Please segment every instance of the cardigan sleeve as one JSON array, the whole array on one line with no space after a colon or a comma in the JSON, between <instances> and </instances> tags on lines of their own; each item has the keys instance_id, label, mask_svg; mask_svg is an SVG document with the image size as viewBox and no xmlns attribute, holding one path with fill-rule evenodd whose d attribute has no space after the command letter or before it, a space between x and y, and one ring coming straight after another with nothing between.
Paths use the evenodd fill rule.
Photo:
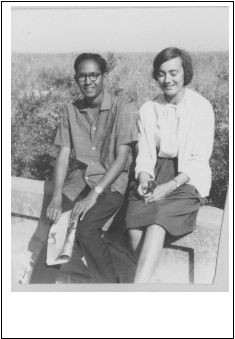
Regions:
<instances>
[{"instance_id":1,"label":"cardigan sleeve","mask_svg":"<svg viewBox=\"0 0 235 339\"><path fill-rule=\"evenodd\" d=\"M155 117L153 107L153 102L147 102L141 107L139 116L138 125L138 155L136 161L135 175L137 179L139 172L145 172L149 174L152 179L154 179L154 170L157 159L156 148L155 140L154 129L156 125L155 121Z\"/></svg>"},{"instance_id":2,"label":"cardigan sleeve","mask_svg":"<svg viewBox=\"0 0 235 339\"><path fill-rule=\"evenodd\" d=\"M202 106L197 110L197 114L195 115L195 119L193 127L194 129L194 140L192 149L190 154L188 158L184 163L183 167L178 170L184 172L189 178L192 182L200 184L206 174L205 172L209 169L209 160L212 153L214 137L214 114L212 106L208 101L204 101Z\"/></svg>"}]
</instances>

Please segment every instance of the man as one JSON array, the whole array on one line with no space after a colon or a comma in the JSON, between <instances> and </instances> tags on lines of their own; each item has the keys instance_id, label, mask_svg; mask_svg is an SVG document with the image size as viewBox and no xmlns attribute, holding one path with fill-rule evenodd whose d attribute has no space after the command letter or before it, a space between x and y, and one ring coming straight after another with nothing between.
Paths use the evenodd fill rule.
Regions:
<instances>
[{"instance_id":1,"label":"man","mask_svg":"<svg viewBox=\"0 0 235 339\"><path fill-rule=\"evenodd\" d=\"M106 69L106 61L98 54L85 53L78 56L74 63L75 79L83 97L67 107L56 135L55 144L61 146L57 159L54 172L54 187L52 199L47 210L47 217L52 221L57 222L62 212L62 194L75 203L70 218L78 220L73 253L70 263L66 264L66 270L72 272L78 261L77 249L80 248L85 258L92 282L102 283L117 282L117 277L113 265L108 246L102 237L102 227L121 207L128 181L128 174L131 158L131 144L137 140L135 117L135 109L130 105L125 105L118 99L113 97L104 90L104 81ZM40 282L56 282L58 267L45 267L45 247L39 259L44 266L42 274L42 280L32 273L31 283ZM67 175L70 153L72 148L74 149L79 168L70 180L65 181ZM40 266L37 262L35 269L40 276Z\"/></svg>"}]
</instances>

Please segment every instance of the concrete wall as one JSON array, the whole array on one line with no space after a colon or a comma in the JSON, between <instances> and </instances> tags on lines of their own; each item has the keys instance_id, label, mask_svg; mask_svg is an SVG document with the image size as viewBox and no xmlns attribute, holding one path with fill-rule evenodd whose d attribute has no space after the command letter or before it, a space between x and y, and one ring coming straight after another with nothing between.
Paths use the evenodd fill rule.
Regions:
<instances>
[{"instance_id":1,"label":"concrete wall","mask_svg":"<svg viewBox=\"0 0 235 339\"><path fill-rule=\"evenodd\" d=\"M223 214L223 210L208 206L200 208L197 219L197 228L192 234L188 235L168 246L164 248L158 268L153 277L152 282L169 283L200 283L205 284L212 283L214 277L220 232ZM50 194L52 187L51 183L41 181L12 177L12 204L11 208L12 214L12 284L27 283L36 258L43 244L46 240L50 224L45 215L45 210L50 198ZM109 227L110 222L105 228Z\"/></svg>"}]
</instances>

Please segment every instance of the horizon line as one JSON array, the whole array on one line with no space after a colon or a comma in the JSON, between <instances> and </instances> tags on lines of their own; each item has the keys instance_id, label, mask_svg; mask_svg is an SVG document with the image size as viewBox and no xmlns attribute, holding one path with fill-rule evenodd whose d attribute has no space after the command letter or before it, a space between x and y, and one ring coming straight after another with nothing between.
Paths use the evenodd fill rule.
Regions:
<instances>
[{"instance_id":1,"label":"horizon line","mask_svg":"<svg viewBox=\"0 0 235 339\"><path fill-rule=\"evenodd\" d=\"M67 51L69 52L61 51L50 52L26 51L15 51L17 50L13 51L12 50L11 54L71 54L84 53L84 50L79 52L77 51ZM155 53L158 51L116 51L109 50L105 51L87 51L90 53L113 53L117 54L124 53L131 53L135 54L140 53L138 54L145 53ZM219 53L223 52L225 53L229 53L229 49L225 50L224 49L218 50L190 50L188 49L186 50L192 53Z\"/></svg>"}]
</instances>

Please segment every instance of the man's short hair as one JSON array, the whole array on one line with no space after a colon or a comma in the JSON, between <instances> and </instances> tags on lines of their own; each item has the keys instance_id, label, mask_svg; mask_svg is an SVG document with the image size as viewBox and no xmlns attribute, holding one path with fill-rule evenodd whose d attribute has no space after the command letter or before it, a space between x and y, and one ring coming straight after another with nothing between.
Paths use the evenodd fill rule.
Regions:
<instances>
[{"instance_id":1,"label":"man's short hair","mask_svg":"<svg viewBox=\"0 0 235 339\"><path fill-rule=\"evenodd\" d=\"M82 53L75 59L74 66L75 73L77 74L78 67L80 63L86 60L91 60L95 61L98 65L103 75L106 72L107 68L107 64L104 58L99 55L100 54L88 53Z\"/></svg>"},{"instance_id":2,"label":"man's short hair","mask_svg":"<svg viewBox=\"0 0 235 339\"><path fill-rule=\"evenodd\" d=\"M160 52L155 58L153 62L153 78L157 81L157 77L160 66L165 62L174 58L179 57L181 58L182 64L184 71L184 86L188 85L191 81L193 76L193 72L192 59L189 53L183 50L179 49L175 47L168 47Z\"/></svg>"}]
</instances>

